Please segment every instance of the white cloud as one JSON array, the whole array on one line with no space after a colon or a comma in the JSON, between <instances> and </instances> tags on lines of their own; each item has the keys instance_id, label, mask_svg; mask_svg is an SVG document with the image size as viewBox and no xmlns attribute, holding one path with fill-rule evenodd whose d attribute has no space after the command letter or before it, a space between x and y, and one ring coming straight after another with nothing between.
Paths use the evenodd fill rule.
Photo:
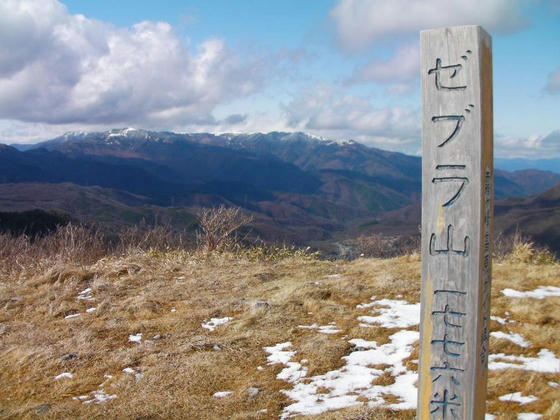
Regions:
<instances>
[{"instance_id":1,"label":"white cloud","mask_svg":"<svg viewBox=\"0 0 560 420\"><path fill-rule=\"evenodd\" d=\"M306 91L302 92L284 107L288 126L293 130L300 130L335 139L352 138L367 144L391 150L406 150L410 152L416 152L419 144L420 135L418 110L397 106L382 108L377 108L366 98L337 91L326 85L318 85Z\"/></svg>"},{"instance_id":2,"label":"white cloud","mask_svg":"<svg viewBox=\"0 0 560 420\"><path fill-rule=\"evenodd\" d=\"M356 69L352 77L351 82L366 82L370 81L385 82L390 82L394 84L398 82L408 82L418 77L420 72L419 58L419 45L417 43L404 45L399 47L391 58L387 60L374 60L362 67Z\"/></svg>"},{"instance_id":3,"label":"white cloud","mask_svg":"<svg viewBox=\"0 0 560 420\"><path fill-rule=\"evenodd\" d=\"M497 157L517 158L553 158L560 157L560 130L555 130L545 135L533 135L525 138L502 136L496 136L495 141L495 153Z\"/></svg>"},{"instance_id":4,"label":"white cloud","mask_svg":"<svg viewBox=\"0 0 560 420\"><path fill-rule=\"evenodd\" d=\"M3 0L0 4L0 119L55 124L113 125L137 123L141 125L216 124L212 112L215 106L231 99L253 93L261 87L264 61L253 57L239 57L232 53L221 39L208 39L195 48L178 38L168 23L143 21L129 28L117 28L109 24L82 16L69 14L65 6L55 0Z\"/></svg>"},{"instance_id":5,"label":"white cloud","mask_svg":"<svg viewBox=\"0 0 560 420\"><path fill-rule=\"evenodd\" d=\"M337 34L340 42L345 48L353 50L363 48L372 42L398 36L414 34L423 29L447 26L470 24L477 24L481 25L491 32L506 32L513 31L525 26L527 22L522 13L521 6L531 0L411 0L339 0L337 5L331 11L331 17L335 21Z\"/></svg>"},{"instance_id":6,"label":"white cloud","mask_svg":"<svg viewBox=\"0 0 560 420\"><path fill-rule=\"evenodd\" d=\"M549 74L547 83L544 89L548 92L551 93L556 94L560 93L560 69L558 69L558 70Z\"/></svg>"}]
</instances>

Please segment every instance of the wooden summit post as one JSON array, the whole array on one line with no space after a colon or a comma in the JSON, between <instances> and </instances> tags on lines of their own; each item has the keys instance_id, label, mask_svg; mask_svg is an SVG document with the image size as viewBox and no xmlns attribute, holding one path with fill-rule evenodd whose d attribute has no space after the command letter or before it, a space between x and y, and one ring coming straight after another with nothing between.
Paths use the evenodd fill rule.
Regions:
<instances>
[{"instance_id":1,"label":"wooden summit post","mask_svg":"<svg viewBox=\"0 0 560 420\"><path fill-rule=\"evenodd\" d=\"M460 26L421 31L421 62L423 107L422 114L422 275L418 418L422 420L433 419L484 419L486 398L493 224L493 121L491 37L479 26Z\"/></svg>"}]
</instances>

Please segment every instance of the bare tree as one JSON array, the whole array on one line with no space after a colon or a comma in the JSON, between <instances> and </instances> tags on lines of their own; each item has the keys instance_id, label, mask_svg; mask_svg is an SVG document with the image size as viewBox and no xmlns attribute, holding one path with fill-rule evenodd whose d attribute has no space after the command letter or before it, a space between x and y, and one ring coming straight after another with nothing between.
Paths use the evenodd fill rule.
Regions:
<instances>
[{"instance_id":1,"label":"bare tree","mask_svg":"<svg viewBox=\"0 0 560 420\"><path fill-rule=\"evenodd\" d=\"M239 229L249 224L253 221L253 217L244 213L240 207L228 207L221 205L216 208L203 208L198 213L198 223L201 233L201 238L204 244L204 249L208 252L231 245L234 238L232 234Z\"/></svg>"}]
</instances>

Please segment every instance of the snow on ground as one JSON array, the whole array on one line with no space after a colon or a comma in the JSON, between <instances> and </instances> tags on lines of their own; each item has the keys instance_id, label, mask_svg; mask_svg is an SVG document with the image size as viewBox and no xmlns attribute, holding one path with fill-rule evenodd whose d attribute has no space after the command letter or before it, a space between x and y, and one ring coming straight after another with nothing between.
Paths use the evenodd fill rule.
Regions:
<instances>
[{"instance_id":1,"label":"snow on ground","mask_svg":"<svg viewBox=\"0 0 560 420\"><path fill-rule=\"evenodd\" d=\"M142 333L138 333L135 335L129 335L128 340L131 342L141 343L142 337Z\"/></svg>"},{"instance_id":2,"label":"snow on ground","mask_svg":"<svg viewBox=\"0 0 560 420\"><path fill-rule=\"evenodd\" d=\"M543 417L542 416L541 414L531 413L520 413L517 415L517 419L520 420L537 420Z\"/></svg>"},{"instance_id":3,"label":"snow on ground","mask_svg":"<svg viewBox=\"0 0 560 420\"><path fill-rule=\"evenodd\" d=\"M134 375L136 381L140 380L142 377L142 373L140 372L135 371L133 368L128 367L123 369L123 372L129 374Z\"/></svg>"},{"instance_id":4,"label":"snow on ground","mask_svg":"<svg viewBox=\"0 0 560 420\"><path fill-rule=\"evenodd\" d=\"M72 398L75 400L82 402L82 404L89 404L94 403L98 404L106 402L117 398L117 394L109 394L104 391L103 388L104 385L114 377L111 375L104 375L105 381L99 385L99 389L92 391L86 395L82 395Z\"/></svg>"},{"instance_id":5,"label":"snow on ground","mask_svg":"<svg viewBox=\"0 0 560 420\"><path fill-rule=\"evenodd\" d=\"M90 288L86 288L78 293L77 300L83 300L92 301L96 299L90 294L92 293L92 289Z\"/></svg>"},{"instance_id":6,"label":"snow on ground","mask_svg":"<svg viewBox=\"0 0 560 420\"><path fill-rule=\"evenodd\" d=\"M77 317L81 316L80 315L79 313L74 313L76 314L72 314L65 316L65 319L71 319Z\"/></svg>"},{"instance_id":7,"label":"snow on ground","mask_svg":"<svg viewBox=\"0 0 560 420\"><path fill-rule=\"evenodd\" d=\"M281 391L296 402L284 408L281 418L286 418L298 415L316 415L327 411L361 404L365 398L370 406L377 406L387 404L385 396L390 395L393 402L396 396L397 401L387 406L394 409L415 409L417 402L417 391L414 385L417 379L417 373L406 369L404 362L411 354L413 350L412 344L418 340L419 332L404 329L419 324L420 304L410 304L403 300L384 299L377 301L372 296L372 301L357 306L360 309L371 308L375 316L361 316L357 319L368 326L373 326L402 329L389 337L390 342L382 345L358 338L348 340L354 347L354 351L342 358L345 362L344 366L321 375L307 377L307 366L302 366L303 360L299 362L294 360L297 352L292 349L292 342L280 343L274 346L264 347L269 364L281 363L286 366L276 377L294 384L293 389ZM317 330L325 333L342 332L334 329L336 323L332 322L325 326L320 326L316 323L309 325L300 325L299 328ZM371 385L372 381L386 373L394 377L394 383L387 385ZM388 367L371 367L376 365L388 365Z\"/></svg>"},{"instance_id":8,"label":"snow on ground","mask_svg":"<svg viewBox=\"0 0 560 420\"><path fill-rule=\"evenodd\" d=\"M405 365L413 350L413 345L419 338L419 332L406 329L420 324L420 304L411 304L404 300L383 299L377 300L374 295L369 302L357 305L357 309L370 309L372 314L357 317L361 327L401 329L389 337L390 342L382 345L358 338L348 340L354 347L349 355L343 357L344 366L321 375L307 377L308 369L304 364L304 360L297 361L297 352L289 341L264 348L267 355L268 364L282 364L286 367L278 374L276 378L292 383L294 388L281 391L294 401L285 408L280 418L284 419L300 415L316 415L329 411L361 404L365 401L372 407L383 405L396 410L415 409L417 405L417 372L408 370ZM502 353L489 355L489 369L496 370L510 368L541 372L560 372L560 361L551 350L543 349L534 357L507 355ZM532 344L518 333L491 332L492 337L507 339L522 347L528 347ZM518 392L499 397L503 401L513 401L524 404L536 401L536 396L523 396ZM310 325L298 325L299 328L323 332L335 329L335 324L332 322L325 326L314 323ZM375 380L386 373L393 377L393 383L388 385L371 385ZM524 419L533 419L540 418L538 414L524 413L517 418ZM494 317L491 318L503 325L515 322L506 318ZM535 290L530 297L541 296L543 287ZM485 418L490 420L496 417L488 413ZM551 288L544 288L549 292Z\"/></svg>"},{"instance_id":9,"label":"snow on ground","mask_svg":"<svg viewBox=\"0 0 560 420\"><path fill-rule=\"evenodd\" d=\"M213 394L213 397L220 398L222 398L230 395L233 394L233 391L228 390L226 391L219 391Z\"/></svg>"},{"instance_id":10,"label":"snow on ground","mask_svg":"<svg viewBox=\"0 0 560 420\"><path fill-rule=\"evenodd\" d=\"M515 320L507 319L508 318L503 318L496 316L490 316L490 319L495 321L503 325L511 323L515 323Z\"/></svg>"},{"instance_id":11,"label":"snow on ground","mask_svg":"<svg viewBox=\"0 0 560 420\"><path fill-rule=\"evenodd\" d=\"M512 393L500 396L498 399L502 401L516 402L522 405L525 404L531 403L538 400L537 396L531 395L527 396L523 396L521 392L514 392L516 393Z\"/></svg>"},{"instance_id":12,"label":"snow on ground","mask_svg":"<svg viewBox=\"0 0 560 420\"><path fill-rule=\"evenodd\" d=\"M532 344L524 338L521 334L513 333L505 333L501 331L495 331L490 333L490 336L500 339L505 339L510 341L522 347L528 347Z\"/></svg>"},{"instance_id":13,"label":"snow on ground","mask_svg":"<svg viewBox=\"0 0 560 420\"><path fill-rule=\"evenodd\" d=\"M264 349L269 355L267 358L269 365L278 364L282 364L286 366L277 376L278 379L293 383L296 383L307 375L308 368L301 365L301 362L289 361L296 355L296 351L288 350L284 350L292 346L292 342L286 342L284 343L280 343L274 346L264 347Z\"/></svg>"},{"instance_id":14,"label":"snow on ground","mask_svg":"<svg viewBox=\"0 0 560 420\"><path fill-rule=\"evenodd\" d=\"M55 380L58 380L64 378L73 378L73 374L69 372L65 372L60 374L56 376L55 375Z\"/></svg>"},{"instance_id":15,"label":"snow on ground","mask_svg":"<svg viewBox=\"0 0 560 420\"><path fill-rule=\"evenodd\" d=\"M98 309L95 307L91 307L85 310L87 311L85 312L90 313L95 311Z\"/></svg>"},{"instance_id":16,"label":"snow on ground","mask_svg":"<svg viewBox=\"0 0 560 420\"><path fill-rule=\"evenodd\" d=\"M314 323L310 325L299 325L298 328L305 329L317 329L319 333L330 334L334 334L342 332L342 330L338 329L337 329L336 325L335 321L331 322L327 325L321 326L316 323Z\"/></svg>"},{"instance_id":17,"label":"snow on ground","mask_svg":"<svg viewBox=\"0 0 560 420\"><path fill-rule=\"evenodd\" d=\"M489 361L488 368L492 370L497 370L510 368L547 373L560 373L560 359L556 358L554 353L547 349L541 349L537 357L532 357L509 355L502 353L489 355Z\"/></svg>"},{"instance_id":18,"label":"snow on ground","mask_svg":"<svg viewBox=\"0 0 560 420\"><path fill-rule=\"evenodd\" d=\"M224 317L222 318L211 318L210 321L201 324L202 328L209 329L207 330L213 331L218 326L226 323L232 320L234 318L230 317Z\"/></svg>"},{"instance_id":19,"label":"snow on ground","mask_svg":"<svg viewBox=\"0 0 560 420\"><path fill-rule=\"evenodd\" d=\"M543 299L550 296L560 296L560 287L550 286L539 286L536 290L523 292L508 288L502 290L502 294L508 297L517 298L530 298Z\"/></svg>"},{"instance_id":20,"label":"snow on ground","mask_svg":"<svg viewBox=\"0 0 560 420\"><path fill-rule=\"evenodd\" d=\"M378 316L359 316L358 320L367 324L378 324L383 327L388 328L407 328L411 326L418 325L420 320L420 303L411 304L404 300L381 299L380 300L358 305L357 308L365 308L374 307L373 312L378 313Z\"/></svg>"},{"instance_id":21,"label":"snow on ground","mask_svg":"<svg viewBox=\"0 0 560 420\"><path fill-rule=\"evenodd\" d=\"M359 339L350 340L350 343L355 345L355 351L342 359L347 362L342 368L330 371L324 374L307 378L305 382L301 381L294 381L294 389L281 391L296 402L284 408L282 418L298 415L316 415L329 410L344 408L359 404L365 397L369 402L369 406L377 406L387 403L383 396L389 394L397 397L399 402L388 405L394 409L414 409L416 405L416 397L417 391L414 385L417 379L417 372L409 371L404 367L403 361L410 356L413 350L412 344L418 340L419 332L403 330L392 335L390 343L378 346L376 342ZM390 373L395 379L395 383L388 385L371 385L371 382L386 372ZM388 364L390 368L382 369L369 367L378 364ZM277 377L282 375L283 370Z\"/></svg>"},{"instance_id":22,"label":"snow on ground","mask_svg":"<svg viewBox=\"0 0 560 420\"><path fill-rule=\"evenodd\" d=\"M103 389L99 389L99 390L92 391L90 394L92 395L91 399L87 400L84 399L83 404L97 403L98 404L106 402L117 398L117 394L107 394Z\"/></svg>"},{"instance_id":23,"label":"snow on ground","mask_svg":"<svg viewBox=\"0 0 560 420\"><path fill-rule=\"evenodd\" d=\"M269 365L279 363L285 364L297 353L294 351L288 351L284 349L288 348L292 346L292 342L286 342L284 343L280 343L274 346L264 347L264 349L269 355L267 358Z\"/></svg>"},{"instance_id":24,"label":"snow on ground","mask_svg":"<svg viewBox=\"0 0 560 420\"><path fill-rule=\"evenodd\" d=\"M330 323L330 325L320 326L319 325L318 331L319 333L328 334L336 334L342 332L342 330L338 329L334 323Z\"/></svg>"}]
</instances>

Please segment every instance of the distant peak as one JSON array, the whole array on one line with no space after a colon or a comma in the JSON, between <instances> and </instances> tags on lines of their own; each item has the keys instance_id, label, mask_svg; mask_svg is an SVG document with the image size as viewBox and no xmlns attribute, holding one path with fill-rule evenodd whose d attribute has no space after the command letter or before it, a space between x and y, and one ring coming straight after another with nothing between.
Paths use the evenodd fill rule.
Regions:
<instances>
[{"instance_id":1,"label":"distant peak","mask_svg":"<svg viewBox=\"0 0 560 420\"><path fill-rule=\"evenodd\" d=\"M127 136L130 135L144 132L144 130L140 130L132 127L127 127L129 128L117 129L112 129L107 132L107 137Z\"/></svg>"},{"instance_id":2,"label":"distant peak","mask_svg":"<svg viewBox=\"0 0 560 420\"><path fill-rule=\"evenodd\" d=\"M82 137L86 135L87 133L83 131L67 131L69 132L65 132L62 137L66 138L73 137Z\"/></svg>"}]
</instances>

